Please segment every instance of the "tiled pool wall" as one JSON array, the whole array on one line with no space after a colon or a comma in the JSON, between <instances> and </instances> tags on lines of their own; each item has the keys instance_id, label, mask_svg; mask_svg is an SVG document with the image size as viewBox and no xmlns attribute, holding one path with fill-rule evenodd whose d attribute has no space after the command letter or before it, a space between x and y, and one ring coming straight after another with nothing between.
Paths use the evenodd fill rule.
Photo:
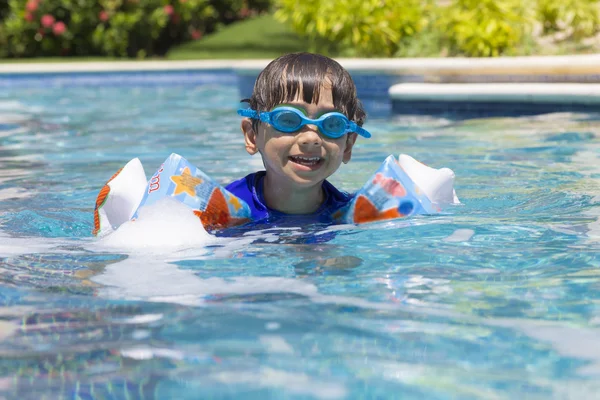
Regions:
<instances>
[{"instance_id":1,"label":"tiled pool wall","mask_svg":"<svg viewBox=\"0 0 600 400\"><path fill-rule=\"evenodd\" d=\"M516 64L511 60L497 60L494 65L488 60L436 60L356 60L343 64L350 72L356 84L358 93L369 115L409 114L450 115L457 117L513 115L527 115L561 111L597 112L600 102L575 101L571 99L539 102L534 96L527 96L527 84L544 83L574 83L600 87L600 55L590 58L559 59L559 63L537 60L535 66L528 65L529 60ZM237 63L215 62L211 64L189 63L157 63L153 65L140 63L104 64L97 69L80 64L62 64L66 67L47 64L39 68L25 64L22 70L14 66L0 65L0 90L14 87L67 86L99 87L104 86L133 86L208 85L212 84L237 85L240 99L250 97L256 77L268 61L247 61L248 67ZM482 100L475 97L456 100L434 96L416 99L392 94L390 89L405 84L453 84L460 83L467 87L471 84L495 84L500 88L507 83L522 83L523 100L508 101Z\"/></svg>"},{"instance_id":2,"label":"tiled pool wall","mask_svg":"<svg viewBox=\"0 0 600 400\"><path fill-rule=\"evenodd\" d=\"M349 70L357 87L358 95L370 115L400 114L413 115L444 115L462 118L493 116L533 115L554 112L600 112L599 105L572 100L539 102L532 98L521 101L482 101L475 98L471 100L455 100L435 99L419 100L390 97L390 87L408 83L424 83L449 84L453 83L476 84L486 84L521 83L525 84L538 83L563 83L600 84L600 65L597 73L571 75L567 74L489 74L427 73L399 73L387 70ZM238 71L238 86L242 97L248 97L251 93L258 71ZM526 85L523 90L527 91Z\"/></svg>"},{"instance_id":3,"label":"tiled pool wall","mask_svg":"<svg viewBox=\"0 0 600 400\"><path fill-rule=\"evenodd\" d=\"M520 101L504 102L484 101L466 101L454 100L450 101L436 100L413 100L409 101L391 100L391 111L393 114L406 115L428 115L464 118L502 117L510 117L536 115L558 112L572 112L593 113L600 112L600 107L595 104L548 102L541 103Z\"/></svg>"},{"instance_id":4,"label":"tiled pool wall","mask_svg":"<svg viewBox=\"0 0 600 400\"><path fill-rule=\"evenodd\" d=\"M74 72L62 73L58 72L44 73L14 73L0 74L0 88L38 87L43 85L53 87L57 86L82 87L121 86L142 86L189 85L200 85L213 84L234 85L238 84L237 76L233 70L229 69L205 69L207 70L143 71L87 72Z\"/></svg>"},{"instance_id":5,"label":"tiled pool wall","mask_svg":"<svg viewBox=\"0 0 600 400\"><path fill-rule=\"evenodd\" d=\"M374 71L370 72L360 71L350 71L357 88L358 95L369 115L389 115L392 110L392 104L389 94L389 89L394 85L401 82L423 82L423 76L415 75L398 75L383 71ZM257 76L260 71L249 71L236 71L237 75L239 92L242 98L250 97Z\"/></svg>"}]
</instances>

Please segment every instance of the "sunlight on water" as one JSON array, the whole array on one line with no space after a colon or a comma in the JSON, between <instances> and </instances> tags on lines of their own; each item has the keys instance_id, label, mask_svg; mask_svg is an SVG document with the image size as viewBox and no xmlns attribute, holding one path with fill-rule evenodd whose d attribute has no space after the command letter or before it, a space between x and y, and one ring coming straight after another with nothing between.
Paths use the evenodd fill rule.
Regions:
<instances>
[{"instance_id":1,"label":"sunlight on water","mask_svg":"<svg viewBox=\"0 0 600 400\"><path fill-rule=\"evenodd\" d=\"M101 185L131 158L140 157L147 171L154 171L171 151L179 153L224 184L261 168L261 159L246 155L235 109L239 101L236 88L212 84L187 87L68 88L64 87L10 89L0 93L0 399L72 398L263 398L544 399L592 399L600 392L600 226L600 117L586 114L553 114L536 117L468 120L415 117L374 118L366 123L374 138L359 141L351 162L330 179L336 186L351 191L359 188L388 154L406 153L433 167L450 167L457 174L456 189L462 203L443 214L360 226L303 226L255 231L227 238L209 235L187 209L176 206L150 208L115 233L100 239L91 237L93 203Z\"/></svg>"}]
</instances>

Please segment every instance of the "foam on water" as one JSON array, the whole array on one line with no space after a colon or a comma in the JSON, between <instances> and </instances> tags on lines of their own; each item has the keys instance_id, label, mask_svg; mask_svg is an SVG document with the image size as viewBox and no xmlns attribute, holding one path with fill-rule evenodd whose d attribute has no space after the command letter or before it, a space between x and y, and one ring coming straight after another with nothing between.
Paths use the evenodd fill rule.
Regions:
<instances>
[{"instance_id":1,"label":"foam on water","mask_svg":"<svg viewBox=\"0 0 600 400\"><path fill-rule=\"evenodd\" d=\"M151 254L169 253L174 251L203 246L215 242L216 238L205 230L199 218L194 215L190 208L173 199L165 198L153 205L141 209L137 220L124 223L114 232L98 240L96 250L124 251L136 253Z\"/></svg>"}]
</instances>

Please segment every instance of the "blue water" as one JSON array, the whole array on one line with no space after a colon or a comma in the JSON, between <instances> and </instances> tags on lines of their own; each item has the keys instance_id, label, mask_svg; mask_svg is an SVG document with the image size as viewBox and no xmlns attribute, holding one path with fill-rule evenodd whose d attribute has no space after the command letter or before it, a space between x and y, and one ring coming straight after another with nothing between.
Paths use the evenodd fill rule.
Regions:
<instances>
[{"instance_id":1,"label":"blue water","mask_svg":"<svg viewBox=\"0 0 600 400\"><path fill-rule=\"evenodd\" d=\"M307 234L313 227L299 227L282 231L259 231L243 237L172 250L135 248L137 233L126 239L119 251L107 251L91 236L93 203L102 184L130 158L140 157L149 176L171 152L180 153L223 184L260 168L260 160L246 155L235 110L239 96L233 86L198 84L165 87L9 87L0 92L0 399L108 398L378 399L599 399L600 394L600 117L586 114L555 114L529 118L462 120L399 117L373 118L366 124L374 138L359 141L352 159L331 180L345 190L357 190L388 154L406 153L432 166L453 168L457 176L456 190L463 204L443 214L355 227L318 228L316 234L331 234L332 240L317 244L299 244L291 238Z\"/></svg>"}]
</instances>

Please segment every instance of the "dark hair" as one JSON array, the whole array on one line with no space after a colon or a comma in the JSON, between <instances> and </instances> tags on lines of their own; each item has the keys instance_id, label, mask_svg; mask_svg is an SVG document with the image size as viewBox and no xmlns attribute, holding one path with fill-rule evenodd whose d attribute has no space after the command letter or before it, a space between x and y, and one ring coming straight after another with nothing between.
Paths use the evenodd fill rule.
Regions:
<instances>
[{"instance_id":1,"label":"dark hair","mask_svg":"<svg viewBox=\"0 0 600 400\"><path fill-rule=\"evenodd\" d=\"M292 101L300 92L305 103L318 102L323 83L330 80L334 106L351 120L362 126L366 118L366 114L361 103L357 97L355 85L349 73L337 62L325 56L303 52L301 53L293 53L282 56L269 63L256 79L252 96L248 99L241 100L249 103L251 108L258 111L268 111L279 104Z\"/></svg>"}]
</instances>

